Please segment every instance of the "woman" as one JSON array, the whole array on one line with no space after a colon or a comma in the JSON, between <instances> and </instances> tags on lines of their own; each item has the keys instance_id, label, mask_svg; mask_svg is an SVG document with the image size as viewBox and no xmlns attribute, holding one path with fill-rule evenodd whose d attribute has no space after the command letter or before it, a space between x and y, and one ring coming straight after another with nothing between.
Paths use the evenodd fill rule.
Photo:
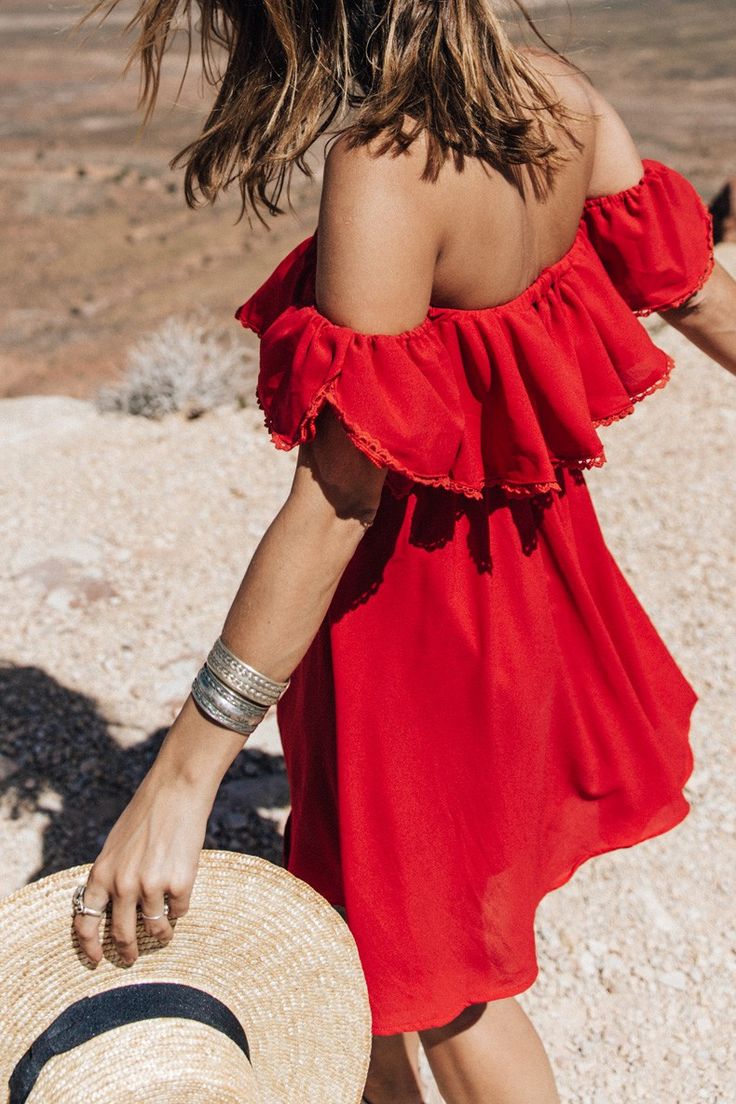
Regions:
<instances>
[{"instance_id":1,"label":"woman","mask_svg":"<svg viewBox=\"0 0 736 1104\"><path fill-rule=\"evenodd\" d=\"M233 4L200 0L205 53L223 44L227 60L203 134L183 151L189 204L237 180L245 207L276 213L284 176L331 123L337 136L326 155L318 232L296 247L236 314L262 337L258 398L275 445L299 450L293 485L253 556L214 650L141 786L111 831L89 877L86 904L112 908L111 931L126 962L136 959L136 907L150 933L166 943L188 905L206 824L220 781L270 700L277 708L293 802L285 838L285 864L344 912L358 945L372 1002L374 1049L365 1092L370 1104L417 1104L422 1098L416 1060L420 1037L446 1104L548 1104L559 1099L544 1046L515 998L537 977L533 924L537 902L590 857L672 829L690 809L681 791L694 765L687 734L696 696L615 564L599 530L582 470L606 459L595 428L624 416L668 379L671 365L634 317L656 309L731 372L736 371L735 284L713 260L710 219L695 191L674 169L641 158L617 113L576 69L551 49L514 48L491 3L477 0ZM135 53L144 64L149 111L154 105L162 52L178 4L148 3ZM77 916L75 928L90 960L102 957L96 917Z\"/></svg>"}]
</instances>

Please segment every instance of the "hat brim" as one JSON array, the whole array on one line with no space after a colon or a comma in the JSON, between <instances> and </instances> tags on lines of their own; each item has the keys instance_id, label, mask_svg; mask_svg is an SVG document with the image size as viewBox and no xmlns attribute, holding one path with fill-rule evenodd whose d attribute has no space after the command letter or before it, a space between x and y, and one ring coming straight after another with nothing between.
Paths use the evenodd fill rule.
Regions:
<instances>
[{"instance_id":1,"label":"hat brim","mask_svg":"<svg viewBox=\"0 0 736 1104\"><path fill-rule=\"evenodd\" d=\"M52 1021L74 1002L117 986L157 981L183 983L213 995L233 1012L246 1033L252 1070L244 1074L244 1083L259 1085L258 1103L360 1104L371 1050L371 1016L366 985L354 939L338 912L310 886L282 868L259 857L224 851L202 850L188 914L176 920L174 939L165 947L146 934L139 920L139 957L132 966L124 966L108 933L109 914L102 921L104 960L94 968L78 946L72 923L71 896L77 884L86 880L90 863L61 871L24 887L0 902L0 1010L4 1030L0 1038L0 1072L5 1086L19 1058ZM157 1061L155 1084L175 1083L177 1070L165 1068L175 1057L176 1049L162 1044L157 1053L155 1025L148 1022L148 1047L140 1047L140 1030L122 1027L106 1033L118 1056L122 1047L131 1062ZM86 1099L96 1063L91 1070L85 1055L104 1047L104 1041L95 1040L51 1059L41 1077L58 1080L62 1064L71 1084L83 1085ZM228 1051L228 1079L248 1061L227 1038L201 1025L172 1020L181 1034ZM107 1102L131 1098L106 1094Z\"/></svg>"}]
</instances>

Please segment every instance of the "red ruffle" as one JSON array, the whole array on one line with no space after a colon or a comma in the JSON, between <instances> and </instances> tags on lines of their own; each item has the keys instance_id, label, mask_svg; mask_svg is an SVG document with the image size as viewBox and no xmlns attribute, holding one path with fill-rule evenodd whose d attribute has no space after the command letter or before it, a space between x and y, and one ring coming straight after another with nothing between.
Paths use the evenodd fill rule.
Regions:
<instances>
[{"instance_id":1,"label":"red ruffle","mask_svg":"<svg viewBox=\"0 0 736 1104\"><path fill-rule=\"evenodd\" d=\"M587 201L574 243L561 260L544 270L526 291L505 304L475 311L431 306L423 323L400 334L367 334L333 323L314 304L316 234L296 246L235 315L261 337L257 398L275 446L288 450L313 438L315 418L326 402L334 408L353 442L379 466L389 468L389 483L395 493L406 493L416 481L480 499L488 486L498 486L508 494L529 495L560 488L555 466L588 468L605 463L605 451L596 430L631 413L636 403L668 381L673 364L631 312L646 313L682 303L704 282L713 266L712 221L699 196L685 178L657 162L645 161L642 181L625 191Z\"/></svg>"},{"instance_id":2,"label":"red ruffle","mask_svg":"<svg viewBox=\"0 0 736 1104\"><path fill-rule=\"evenodd\" d=\"M713 269L713 221L710 212L691 183L677 171L657 161L643 159L644 173L638 184L617 193L587 199L583 216L592 243L612 281L633 312L641 316L681 306L703 285Z\"/></svg>"}]
</instances>

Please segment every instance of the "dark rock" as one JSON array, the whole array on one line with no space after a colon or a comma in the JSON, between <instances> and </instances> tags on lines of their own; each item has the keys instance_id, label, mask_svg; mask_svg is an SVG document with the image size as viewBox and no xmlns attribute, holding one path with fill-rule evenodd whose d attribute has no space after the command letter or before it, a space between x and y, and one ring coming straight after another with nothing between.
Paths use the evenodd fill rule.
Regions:
<instances>
[{"instance_id":1,"label":"dark rock","mask_svg":"<svg viewBox=\"0 0 736 1104\"><path fill-rule=\"evenodd\" d=\"M713 217L714 235L714 240L716 244L722 241L727 242L736 242L736 178L732 178L726 182L710 204L709 209Z\"/></svg>"}]
</instances>

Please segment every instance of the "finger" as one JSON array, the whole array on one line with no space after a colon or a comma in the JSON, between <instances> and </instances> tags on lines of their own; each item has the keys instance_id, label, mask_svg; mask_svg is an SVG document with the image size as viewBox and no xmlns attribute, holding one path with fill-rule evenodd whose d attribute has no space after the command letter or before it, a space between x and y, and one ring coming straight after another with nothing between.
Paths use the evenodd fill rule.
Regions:
<instances>
[{"instance_id":1,"label":"finger","mask_svg":"<svg viewBox=\"0 0 736 1104\"><path fill-rule=\"evenodd\" d=\"M146 931L163 943L168 943L173 936L173 930L166 914L166 904L163 889L157 890L147 889L141 896L139 900L143 925ZM158 919L150 919L146 917L158 917Z\"/></svg>"},{"instance_id":2,"label":"finger","mask_svg":"<svg viewBox=\"0 0 736 1104\"><path fill-rule=\"evenodd\" d=\"M137 911L138 887L134 888L126 884L120 884L112 886L112 915L110 927L110 933L120 956L127 965L134 963L138 956L138 948L136 931L137 923Z\"/></svg>"},{"instance_id":3,"label":"finger","mask_svg":"<svg viewBox=\"0 0 736 1104\"><path fill-rule=\"evenodd\" d=\"M100 925L103 918L81 914L75 914L73 924L80 947L90 960L96 964L102 959L103 952L100 937ZM84 894L84 904L89 907L101 910L105 909L110 899L110 895L105 886L101 875L93 866L88 877Z\"/></svg>"},{"instance_id":4,"label":"finger","mask_svg":"<svg viewBox=\"0 0 736 1104\"><path fill-rule=\"evenodd\" d=\"M183 882L170 885L168 892L169 915L168 916L169 921L174 920L185 915L188 911L190 906L190 901L193 883L187 883Z\"/></svg>"}]
</instances>

